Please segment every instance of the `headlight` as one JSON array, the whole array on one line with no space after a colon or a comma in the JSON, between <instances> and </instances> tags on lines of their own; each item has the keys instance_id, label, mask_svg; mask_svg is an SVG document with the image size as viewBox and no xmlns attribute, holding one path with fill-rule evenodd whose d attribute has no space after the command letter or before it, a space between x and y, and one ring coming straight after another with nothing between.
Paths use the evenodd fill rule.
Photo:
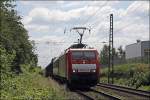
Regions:
<instances>
[{"instance_id":1,"label":"headlight","mask_svg":"<svg viewBox=\"0 0 150 100\"><path fill-rule=\"evenodd\" d=\"M96 70L94 69L92 69L91 72L96 72Z\"/></svg>"},{"instance_id":2,"label":"headlight","mask_svg":"<svg viewBox=\"0 0 150 100\"><path fill-rule=\"evenodd\" d=\"M75 68L74 70L73 68L73 72L76 72Z\"/></svg>"}]
</instances>

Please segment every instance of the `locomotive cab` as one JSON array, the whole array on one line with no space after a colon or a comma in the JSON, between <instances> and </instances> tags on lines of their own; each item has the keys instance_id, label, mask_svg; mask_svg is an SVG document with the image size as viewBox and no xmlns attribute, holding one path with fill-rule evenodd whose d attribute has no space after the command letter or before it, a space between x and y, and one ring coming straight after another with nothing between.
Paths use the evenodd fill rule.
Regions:
<instances>
[{"instance_id":1,"label":"locomotive cab","mask_svg":"<svg viewBox=\"0 0 150 100\"><path fill-rule=\"evenodd\" d=\"M68 66L70 70L70 73L69 82L72 84L89 85L91 86L92 85L96 85L99 81L99 61L98 54L97 50L93 49L71 49L70 52L70 58L71 58L70 62L70 66Z\"/></svg>"}]
</instances>

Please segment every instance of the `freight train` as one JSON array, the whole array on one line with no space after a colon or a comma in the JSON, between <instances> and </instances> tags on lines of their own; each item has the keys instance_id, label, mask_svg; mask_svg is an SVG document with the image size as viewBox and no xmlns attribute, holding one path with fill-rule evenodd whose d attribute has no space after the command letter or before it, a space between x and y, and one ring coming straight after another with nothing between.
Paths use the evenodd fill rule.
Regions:
<instances>
[{"instance_id":1,"label":"freight train","mask_svg":"<svg viewBox=\"0 0 150 100\"><path fill-rule=\"evenodd\" d=\"M92 86L96 85L99 81L100 69L99 55L96 49L86 48L78 48L74 47L76 48L70 48L66 50L65 51L63 54L56 58L53 58L51 62L46 68L46 76L56 76L61 78L66 79L67 82L69 86L79 85L86 86Z\"/></svg>"}]
</instances>

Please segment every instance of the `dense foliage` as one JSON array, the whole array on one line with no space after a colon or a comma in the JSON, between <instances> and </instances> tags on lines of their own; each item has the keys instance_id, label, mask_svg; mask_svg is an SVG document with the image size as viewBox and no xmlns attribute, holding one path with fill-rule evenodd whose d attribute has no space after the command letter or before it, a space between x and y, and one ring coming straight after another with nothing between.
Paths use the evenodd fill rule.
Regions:
<instances>
[{"instance_id":1,"label":"dense foliage","mask_svg":"<svg viewBox=\"0 0 150 100\"><path fill-rule=\"evenodd\" d=\"M40 67L37 67L37 56L34 52L34 45L27 39L29 38L26 30L21 22L21 18L14 9L15 6L13 5L11 0L0 0L0 23L1 21L0 30L0 75L0 100L21 100L36 99L40 100L41 99L55 100L66 99L64 98L69 96L67 96L63 97L65 93L61 89L57 83L51 79L45 78L40 74L42 72Z\"/></svg>"},{"instance_id":2,"label":"dense foliage","mask_svg":"<svg viewBox=\"0 0 150 100\"><path fill-rule=\"evenodd\" d=\"M12 99L20 99L41 98L47 98L51 99L56 96L54 95L57 94L53 91L56 91L48 85L42 84L41 81L48 83L44 78L37 73L37 70L41 70L40 67L36 67L37 65L37 56L34 52L34 45L27 39L29 38L26 30L21 22L21 18L14 9L15 5L12 4L13 0L0 0L0 23L1 21L0 28L0 77L0 99L2 100L7 99L5 100ZM49 88L44 88L47 86ZM52 94L50 96L49 92L50 93Z\"/></svg>"},{"instance_id":3,"label":"dense foliage","mask_svg":"<svg viewBox=\"0 0 150 100\"><path fill-rule=\"evenodd\" d=\"M2 78L1 91L0 90L1 95L0 99L3 100L11 100L13 99L18 100L22 99L21 100L27 99L26 100L30 99L34 99L38 100L42 99L47 100L58 100L63 99L61 92L57 87L56 83L55 83L51 80L47 79L37 73L41 69L35 68L34 67L34 71L30 72L24 72L28 68L24 69L23 68L23 73L22 73L16 76L14 74L13 77L4 76L3 74Z\"/></svg>"},{"instance_id":4,"label":"dense foliage","mask_svg":"<svg viewBox=\"0 0 150 100\"><path fill-rule=\"evenodd\" d=\"M14 72L21 72L21 65L24 64L28 64L32 66L36 66L37 62L37 55L34 54L34 47L30 41L27 39L29 38L26 30L21 22L21 18L14 9L15 5L13 5L11 0L1 0L0 3L0 19L1 23L0 28L0 49L1 53L0 60L2 69L10 69ZM6 70L4 71L9 71L7 70Z\"/></svg>"},{"instance_id":5,"label":"dense foliage","mask_svg":"<svg viewBox=\"0 0 150 100\"><path fill-rule=\"evenodd\" d=\"M131 63L133 64L127 64L119 65L114 67L114 74L115 84L123 85L138 89L150 90L150 76L149 65L147 64L135 63ZM101 82L107 82L108 69L107 68L103 68L101 72Z\"/></svg>"},{"instance_id":6,"label":"dense foliage","mask_svg":"<svg viewBox=\"0 0 150 100\"><path fill-rule=\"evenodd\" d=\"M115 48L113 48L113 53L114 63L116 64L123 63L125 60L125 52L122 47L122 46L118 47L117 49ZM105 44L100 52L100 61L102 65L108 65L109 61L109 46L106 45Z\"/></svg>"}]
</instances>

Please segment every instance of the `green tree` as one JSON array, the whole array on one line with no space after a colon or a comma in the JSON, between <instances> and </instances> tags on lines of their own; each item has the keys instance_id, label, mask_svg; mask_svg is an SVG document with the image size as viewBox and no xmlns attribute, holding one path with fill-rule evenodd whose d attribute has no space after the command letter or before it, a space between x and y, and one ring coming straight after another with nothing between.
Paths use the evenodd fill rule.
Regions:
<instances>
[{"instance_id":1,"label":"green tree","mask_svg":"<svg viewBox=\"0 0 150 100\"><path fill-rule=\"evenodd\" d=\"M116 51L116 48L113 48L113 56L115 65L117 63L120 63L118 62L125 59L125 50L124 52L121 45ZM101 64L107 65L109 62L109 46L105 45L104 45L100 53L100 58ZM118 50L118 51L117 52L117 50Z\"/></svg>"},{"instance_id":2,"label":"green tree","mask_svg":"<svg viewBox=\"0 0 150 100\"><path fill-rule=\"evenodd\" d=\"M12 4L13 1L11 0L1 0L0 3L0 8L1 6L0 13L1 13L0 16L1 21L0 30L0 42L1 46L0 48L4 48L6 50L7 54L13 54L15 51L15 57L12 62L11 65L12 63L11 69L14 71L21 72L21 65L24 64L29 64L31 66L36 66L37 64L37 56L38 55L34 54L34 45L28 40L29 38L27 31L24 27L24 26L21 21L21 17L18 15L16 10L14 10L15 5Z\"/></svg>"},{"instance_id":3,"label":"green tree","mask_svg":"<svg viewBox=\"0 0 150 100\"><path fill-rule=\"evenodd\" d=\"M125 59L125 52L122 47L123 46L119 46L118 49L118 54L120 55L118 55L120 59Z\"/></svg>"},{"instance_id":4,"label":"green tree","mask_svg":"<svg viewBox=\"0 0 150 100\"><path fill-rule=\"evenodd\" d=\"M103 64L108 64L109 54L109 47L110 46L104 45L100 53L100 63Z\"/></svg>"}]
</instances>

